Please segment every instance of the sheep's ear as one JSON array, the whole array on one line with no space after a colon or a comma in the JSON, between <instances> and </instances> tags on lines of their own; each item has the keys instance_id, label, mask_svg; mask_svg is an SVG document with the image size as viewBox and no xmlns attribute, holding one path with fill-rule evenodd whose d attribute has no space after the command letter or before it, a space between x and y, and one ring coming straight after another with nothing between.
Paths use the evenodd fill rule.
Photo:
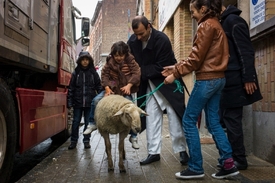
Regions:
<instances>
[{"instance_id":1,"label":"sheep's ear","mask_svg":"<svg viewBox=\"0 0 275 183\"><path fill-rule=\"evenodd\" d=\"M141 109L140 110L140 115L141 117L145 116L149 116L149 114L148 114L144 111Z\"/></svg>"},{"instance_id":2,"label":"sheep's ear","mask_svg":"<svg viewBox=\"0 0 275 183\"><path fill-rule=\"evenodd\" d=\"M121 109L112 116L117 116L123 114L123 108Z\"/></svg>"}]
</instances>

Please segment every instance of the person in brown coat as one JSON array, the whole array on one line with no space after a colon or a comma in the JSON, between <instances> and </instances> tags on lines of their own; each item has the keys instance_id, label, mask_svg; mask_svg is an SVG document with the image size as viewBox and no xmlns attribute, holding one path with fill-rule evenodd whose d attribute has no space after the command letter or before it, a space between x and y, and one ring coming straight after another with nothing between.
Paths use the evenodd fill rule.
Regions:
<instances>
[{"instance_id":1,"label":"person in brown coat","mask_svg":"<svg viewBox=\"0 0 275 183\"><path fill-rule=\"evenodd\" d=\"M92 103L92 106L90 116L89 124L87 128L84 132L84 134L89 134L93 131L97 129L96 127L96 123L94 120L94 113L95 107L99 101L101 99L105 96L111 95L112 94L116 94L121 95L130 100L132 100L131 94L137 92L139 88L140 80L140 75L141 75L139 66L136 62L134 56L130 54L128 45L122 41L118 41L112 45L110 54L107 58L106 63L103 68L101 72L101 84L104 89L101 93L96 96ZM132 143L132 147L136 149L140 149L137 140L137 135L132 132L129 141Z\"/></svg>"},{"instance_id":2,"label":"person in brown coat","mask_svg":"<svg viewBox=\"0 0 275 183\"><path fill-rule=\"evenodd\" d=\"M193 40L193 45L189 56L185 59L172 66L164 67L162 74L166 77L164 81L165 84L172 84L176 78L182 77L194 71L196 75L196 80L189 99L182 121L190 156L187 169L184 170L175 174L176 177L182 179L192 179L204 177L203 159L201 151L199 132L196 125L199 116L204 109L207 129L211 133L214 140L220 156L218 161L221 166L220 170L216 173L212 174L212 178L221 179L237 175L240 174L234 163L231 146L220 124L218 113L221 93L225 85L225 71L227 67L229 56L229 51L227 38L219 21L222 4L222 0L190 0L190 9L191 17L197 21L198 27Z\"/></svg>"}]
</instances>

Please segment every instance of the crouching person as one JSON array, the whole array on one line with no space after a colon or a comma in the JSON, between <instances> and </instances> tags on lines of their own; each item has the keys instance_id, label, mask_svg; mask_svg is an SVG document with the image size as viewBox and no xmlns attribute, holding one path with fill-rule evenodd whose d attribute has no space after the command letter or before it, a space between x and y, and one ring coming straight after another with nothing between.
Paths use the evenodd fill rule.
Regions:
<instances>
[{"instance_id":1,"label":"crouching person","mask_svg":"<svg viewBox=\"0 0 275 183\"><path fill-rule=\"evenodd\" d=\"M129 53L129 48L127 44L122 41L118 41L112 45L110 54L107 58L106 63L103 68L101 72L101 79L102 87L106 89L96 96L92 102L89 123L88 127L84 134L89 134L93 131L97 129L96 127L96 123L94 119L94 114L95 108L98 102L104 97L112 94L116 94L121 95L130 100L132 100L131 94L137 92L139 87L140 81L140 67L136 62L134 56ZM137 134L131 131L130 141L132 143L132 147L136 149L140 149L139 148L137 137Z\"/></svg>"},{"instance_id":2,"label":"crouching person","mask_svg":"<svg viewBox=\"0 0 275 183\"><path fill-rule=\"evenodd\" d=\"M102 91L101 81L97 72L94 66L93 59L88 52L84 51L80 52L79 56L76 62L77 66L72 74L69 86L67 100L68 105L66 106L69 108L73 107L73 120L71 138L71 143L68 149L70 150L76 147L79 136L79 128L80 122L84 112L84 121L85 123L84 128L85 131L89 122L89 116L91 108L91 103L93 99L96 95ZM83 141L85 149L90 148L90 134L86 134L88 135L84 135Z\"/></svg>"}]
</instances>

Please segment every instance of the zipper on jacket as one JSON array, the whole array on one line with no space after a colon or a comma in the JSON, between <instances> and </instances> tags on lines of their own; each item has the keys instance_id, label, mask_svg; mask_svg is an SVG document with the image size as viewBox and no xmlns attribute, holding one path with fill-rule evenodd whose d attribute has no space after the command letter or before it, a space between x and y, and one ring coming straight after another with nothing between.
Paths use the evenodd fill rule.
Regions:
<instances>
[{"instance_id":1,"label":"zipper on jacket","mask_svg":"<svg viewBox=\"0 0 275 183\"><path fill-rule=\"evenodd\" d=\"M76 83L78 83L79 79L79 74L77 74Z\"/></svg>"},{"instance_id":2,"label":"zipper on jacket","mask_svg":"<svg viewBox=\"0 0 275 183\"><path fill-rule=\"evenodd\" d=\"M85 98L86 94L85 96L86 92L85 87L86 89L85 81L86 77L85 79L85 72L83 72L83 107L85 107L85 100L86 96Z\"/></svg>"}]
</instances>

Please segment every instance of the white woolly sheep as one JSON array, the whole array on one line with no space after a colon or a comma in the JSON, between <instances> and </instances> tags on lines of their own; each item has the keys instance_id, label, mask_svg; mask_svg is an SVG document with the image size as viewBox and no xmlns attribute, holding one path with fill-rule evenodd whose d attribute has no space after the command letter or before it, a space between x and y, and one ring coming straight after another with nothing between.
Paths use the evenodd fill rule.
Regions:
<instances>
[{"instance_id":1,"label":"white woolly sheep","mask_svg":"<svg viewBox=\"0 0 275 183\"><path fill-rule=\"evenodd\" d=\"M147 113L138 107L131 101L119 95L110 95L102 98L99 102L96 107L95 112L95 119L99 133L101 134L104 139L107 157L108 159L108 171L113 171L114 169L111 152L111 144L109 134L115 134L119 133L119 142L118 146L119 154L119 166L120 172L126 172L123 162L123 160L125 157L124 140L129 133L132 128L132 132L138 133L141 129L141 125L140 118L141 114L148 115Z\"/></svg>"}]
</instances>

